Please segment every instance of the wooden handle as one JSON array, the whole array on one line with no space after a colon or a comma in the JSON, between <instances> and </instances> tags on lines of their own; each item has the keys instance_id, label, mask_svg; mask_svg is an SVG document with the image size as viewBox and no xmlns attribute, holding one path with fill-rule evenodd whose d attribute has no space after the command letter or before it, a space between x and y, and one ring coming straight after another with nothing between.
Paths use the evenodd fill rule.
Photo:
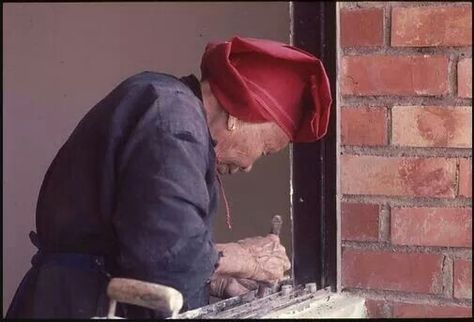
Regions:
<instances>
[{"instance_id":1,"label":"wooden handle","mask_svg":"<svg viewBox=\"0 0 474 322\"><path fill-rule=\"evenodd\" d=\"M258 298L262 298L267 296L270 294L274 293L278 288L278 283L273 283L269 282L259 281L258 288L256 294ZM283 221L280 215L275 215L272 219L271 225L271 229L270 233L279 236L280 234L282 223Z\"/></svg>"},{"instance_id":2,"label":"wooden handle","mask_svg":"<svg viewBox=\"0 0 474 322\"><path fill-rule=\"evenodd\" d=\"M281 216L277 215L275 215L272 219L272 223L271 234L274 234L278 236L280 235L281 228L282 224L282 220Z\"/></svg>"},{"instance_id":3,"label":"wooden handle","mask_svg":"<svg viewBox=\"0 0 474 322\"><path fill-rule=\"evenodd\" d=\"M168 286L131 279L121 278L112 278L108 285L107 293L112 302L121 302L140 306L159 311L165 314L174 316L178 314L182 307L183 303L183 298L180 292L173 288Z\"/></svg>"}]
</instances>

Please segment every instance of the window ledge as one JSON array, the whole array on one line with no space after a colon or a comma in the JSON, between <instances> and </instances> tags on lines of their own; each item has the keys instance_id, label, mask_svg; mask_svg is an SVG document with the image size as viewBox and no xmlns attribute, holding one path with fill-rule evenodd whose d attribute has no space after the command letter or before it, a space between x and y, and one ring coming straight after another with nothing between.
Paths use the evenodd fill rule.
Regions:
<instances>
[{"instance_id":1,"label":"window ledge","mask_svg":"<svg viewBox=\"0 0 474 322\"><path fill-rule=\"evenodd\" d=\"M317 298L303 303L279 310L275 310L264 316L262 318L367 318L367 313L365 305L365 299L356 296L338 293L328 293L327 296Z\"/></svg>"},{"instance_id":2,"label":"window ledge","mask_svg":"<svg viewBox=\"0 0 474 322\"><path fill-rule=\"evenodd\" d=\"M280 291L261 298L256 298L250 293L214 303L207 306L186 312L176 316L181 319L201 319L230 318L234 319L249 318L257 319L262 318L355 318L363 318L367 317L365 305L365 299L351 294L331 292L329 287L324 289L313 291L309 288L302 289L300 286L296 291L292 289L285 291Z\"/></svg>"}]
</instances>

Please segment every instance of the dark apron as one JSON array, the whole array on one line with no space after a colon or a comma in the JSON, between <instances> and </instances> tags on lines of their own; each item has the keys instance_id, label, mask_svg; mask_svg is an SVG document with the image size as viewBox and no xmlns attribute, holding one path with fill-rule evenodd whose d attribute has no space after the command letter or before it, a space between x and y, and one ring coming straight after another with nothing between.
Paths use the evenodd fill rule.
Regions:
<instances>
[{"instance_id":1,"label":"dark apron","mask_svg":"<svg viewBox=\"0 0 474 322\"><path fill-rule=\"evenodd\" d=\"M112 261L102 256L79 253L47 253L42 250L35 232L30 232L30 240L38 249L37 253L31 259L32 266L21 282L14 296L7 313L6 318L56 318L60 319L73 318L81 318L88 319L95 316L100 317L107 317L109 300L106 294L106 288L111 277L115 276ZM159 319L167 317L160 312L129 304L117 303L116 316L127 318L146 318ZM196 291L191 298L185 300L182 311L184 311L209 304L209 285L206 286Z\"/></svg>"},{"instance_id":2,"label":"dark apron","mask_svg":"<svg viewBox=\"0 0 474 322\"><path fill-rule=\"evenodd\" d=\"M106 289L110 276L106 268L106 259L102 256L79 253L47 253L42 251L35 232L30 232L30 240L38 249L37 253L33 256L31 262L32 266L26 274L20 284L7 311L6 318L90 318L94 316L106 316L108 309L108 299L106 293Z\"/></svg>"}]
</instances>

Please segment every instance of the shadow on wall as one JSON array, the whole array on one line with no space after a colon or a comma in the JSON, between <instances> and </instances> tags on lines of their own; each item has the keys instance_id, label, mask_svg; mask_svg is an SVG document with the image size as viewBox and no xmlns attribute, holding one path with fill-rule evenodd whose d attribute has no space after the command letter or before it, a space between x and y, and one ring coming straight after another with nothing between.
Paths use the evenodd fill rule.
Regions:
<instances>
[{"instance_id":1,"label":"shadow on wall","mask_svg":"<svg viewBox=\"0 0 474 322\"><path fill-rule=\"evenodd\" d=\"M4 124L3 238L4 268L3 308L5 312L20 280L30 265L30 259L35 250L28 240L28 232L34 228L34 216L37 197L44 174L56 153L83 115L123 79L133 74L146 70L162 71L180 76L191 73L199 74L200 57L208 41L226 40L235 34L288 41L289 27L288 2L247 3L67 3L57 4L41 3L7 4L3 6L4 64ZM274 213L285 214L289 210L288 163L288 152L261 161L251 174L224 179L234 215L235 231L230 232L217 223L217 238L224 240L262 234L268 230L271 217ZM261 222L255 220L263 215Z\"/></svg>"}]
</instances>

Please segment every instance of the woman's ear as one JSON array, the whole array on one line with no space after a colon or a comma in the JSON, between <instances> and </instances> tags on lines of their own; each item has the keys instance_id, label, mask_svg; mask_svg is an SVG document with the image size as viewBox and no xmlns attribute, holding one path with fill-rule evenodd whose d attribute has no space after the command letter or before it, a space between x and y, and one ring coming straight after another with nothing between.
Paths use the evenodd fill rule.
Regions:
<instances>
[{"instance_id":1,"label":"woman's ear","mask_svg":"<svg viewBox=\"0 0 474 322\"><path fill-rule=\"evenodd\" d=\"M228 113L227 128L230 131L234 131L237 127L238 119L229 114Z\"/></svg>"}]
</instances>

